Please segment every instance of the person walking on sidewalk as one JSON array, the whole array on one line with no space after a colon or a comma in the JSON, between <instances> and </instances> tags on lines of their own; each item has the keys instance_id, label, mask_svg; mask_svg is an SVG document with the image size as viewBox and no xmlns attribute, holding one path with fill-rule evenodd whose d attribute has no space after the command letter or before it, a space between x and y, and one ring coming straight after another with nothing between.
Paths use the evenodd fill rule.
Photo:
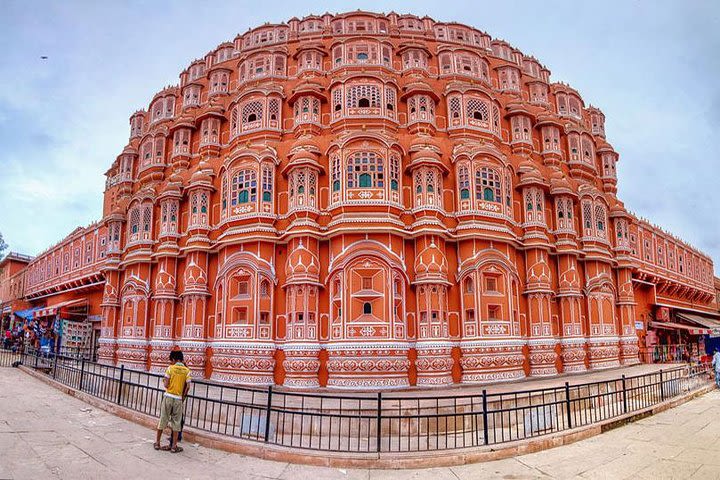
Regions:
<instances>
[{"instance_id":1,"label":"person walking on sidewalk","mask_svg":"<svg viewBox=\"0 0 720 480\"><path fill-rule=\"evenodd\" d=\"M715 348L712 360L712 366L714 370L715 374L715 382L718 388L720 388L720 353L717 348Z\"/></svg>"},{"instance_id":2,"label":"person walking on sidewalk","mask_svg":"<svg viewBox=\"0 0 720 480\"><path fill-rule=\"evenodd\" d=\"M156 434L156 440L153 447L157 450L168 450L173 453L181 452L183 449L178 444L178 433L181 429L181 423L183 412L183 401L188 391L191 380L189 368L184 363L184 357L182 351L176 347L170 354L170 361L174 363L165 370L164 381L165 392L162 399L160 417ZM169 446L161 447L161 439L163 431L168 425L172 431L171 442Z\"/></svg>"}]
</instances>

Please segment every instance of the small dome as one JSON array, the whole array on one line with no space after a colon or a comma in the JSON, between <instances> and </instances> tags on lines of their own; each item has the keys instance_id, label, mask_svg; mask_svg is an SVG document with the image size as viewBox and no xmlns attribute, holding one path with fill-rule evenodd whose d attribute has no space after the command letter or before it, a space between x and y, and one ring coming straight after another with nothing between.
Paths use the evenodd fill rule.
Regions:
<instances>
[{"instance_id":1,"label":"small dome","mask_svg":"<svg viewBox=\"0 0 720 480\"><path fill-rule=\"evenodd\" d=\"M445 256L433 241L433 242L419 253L416 258L414 268L418 280L432 279L446 281L448 273L448 264Z\"/></svg>"},{"instance_id":2,"label":"small dome","mask_svg":"<svg viewBox=\"0 0 720 480\"><path fill-rule=\"evenodd\" d=\"M304 246L301 239L297 247L292 250L287 259L287 267L288 281L306 280L307 281L319 282L319 277L320 269L319 260L316 255Z\"/></svg>"},{"instance_id":3,"label":"small dome","mask_svg":"<svg viewBox=\"0 0 720 480\"><path fill-rule=\"evenodd\" d=\"M198 286L202 286L207 284L207 277L205 272L191 259L188 265L185 270L184 279L186 287Z\"/></svg>"},{"instance_id":4,"label":"small dome","mask_svg":"<svg viewBox=\"0 0 720 480\"><path fill-rule=\"evenodd\" d=\"M175 286L175 278L164 270L164 265L161 265L160 270L156 278L156 291L163 291L174 290Z\"/></svg>"}]
</instances>

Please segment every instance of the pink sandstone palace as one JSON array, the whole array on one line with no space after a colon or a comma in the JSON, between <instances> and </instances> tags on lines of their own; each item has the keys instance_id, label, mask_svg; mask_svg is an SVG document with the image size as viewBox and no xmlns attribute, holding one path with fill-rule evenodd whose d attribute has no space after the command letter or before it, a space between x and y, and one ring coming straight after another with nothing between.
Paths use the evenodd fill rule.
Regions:
<instances>
[{"instance_id":1,"label":"pink sandstone palace","mask_svg":"<svg viewBox=\"0 0 720 480\"><path fill-rule=\"evenodd\" d=\"M99 361L158 372L166 366L168 352L178 344L196 375L220 382L293 387L390 388L482 383L607 368L638 363L650 322L662 311L717 312L712 259L678 239L628 212L616 196L618 155L605 138L603 113L566 84L550 82L550 71L535 59L475 28L408 15L356 12L308 17L256 28L218 47L180 72L179 84L162 89L145 108L130 116L130 141L108 170L102 221L77 231L30 262L25 275L24 300L48 315L82 301L100 326Z\"/></svg>"}]
</instances>

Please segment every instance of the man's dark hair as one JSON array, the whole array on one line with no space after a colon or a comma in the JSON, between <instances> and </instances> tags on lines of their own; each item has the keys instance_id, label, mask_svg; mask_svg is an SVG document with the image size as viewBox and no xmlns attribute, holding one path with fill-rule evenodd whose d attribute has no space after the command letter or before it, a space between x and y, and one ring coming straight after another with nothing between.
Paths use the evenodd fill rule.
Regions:
<instances>
[{"instance_id":1,"label":"man's dark hair","mask_svg":"<svg viewBox=\"0 0 720 480\"><path fill-rule=\"evenodd\" d=\"M178 362L183 362L184 360L183 352L180 350L174 350L170 352L170 360L173 361Z\"/></svg>"}]
</instances>

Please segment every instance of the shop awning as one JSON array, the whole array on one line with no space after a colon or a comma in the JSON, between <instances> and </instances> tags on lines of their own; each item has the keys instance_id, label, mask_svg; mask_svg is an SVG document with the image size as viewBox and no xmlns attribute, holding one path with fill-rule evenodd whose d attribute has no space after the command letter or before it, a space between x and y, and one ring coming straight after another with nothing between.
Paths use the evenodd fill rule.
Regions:
<instances>
[{"instance_id":1,"label":"shop awning","mask_svg":"<svg viewBox=\"0 0 720 480\"><path fill-rule=\"evenodd\" d=\"M711 330L711 335L716 336L720 336L720 321L712 318L700 315L681 312L677 312L676 316L681 319L688 322L693 323Z\"/></svg>"},{"instance_id":2,"label":"shop awning","mask_svg":"<svg viewBox=\"0 0 720 480\"><path fill-rule=\"evenodd\" d=\"M712 330L707 328L703 328L691 325L682 324L670 322L659 322L651 321L650 324L651 327L656 328L676 330L685 330L689 333L693 335L698 335L711 334Z\"/></svg>"},{"instance_id":3,"label":"shop awning","mask_svg":"<svg viewBox=\"0 0 720 480\"><path fill-rule=\"evenodd\" d=\"M38 309L34 314L34 318L36 318L56 315L58 311L62 308L69 307L88 302L86 299L76 299L55 304L42 308Z\"/></svg>"},{"instance_id":4,"label":"shop awning","mask_svg":"<svg viewBox=\"0 0 720 480\"><path fill-rule=\"evenodd\" d=\"M27 321L32 320L34 317L34 313L40 309L38 308L33 308L24 310L16 311L13 314Z\"/></svg>"}]
</instances>

